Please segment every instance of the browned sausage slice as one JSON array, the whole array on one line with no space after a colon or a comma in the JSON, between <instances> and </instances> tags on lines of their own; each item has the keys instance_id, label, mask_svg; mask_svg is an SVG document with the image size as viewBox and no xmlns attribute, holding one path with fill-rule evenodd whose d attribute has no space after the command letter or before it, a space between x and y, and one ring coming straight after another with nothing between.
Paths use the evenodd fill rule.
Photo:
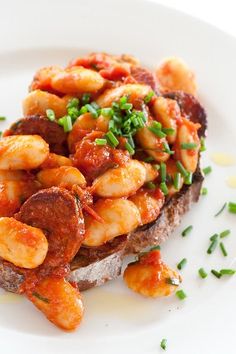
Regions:
<instances>
[{"instance_id":1,"label":"browned sausage slice","mask_svg":"<svg viewBox=\"0 0 236 354\"><path fill-rule=\"evenodd\" d=\"M24 203L16 217L17 220L32 226L40 228L48 238L49 248L44 264L52 267L56 267L70 262L77 253L84 238L84 221L81 207L79 203L73 195L65 189L56 187L42 190L32 196Z\"/></svg>"},{"instance_id":2,"label":"browned sausage slice","mask_svg":"<svg viewBox=\"0 0 236 354\"><path fill-rule=\"evenodd\" d=\"M207 122L205 109L203 108L199 102L193 95L186 93L182 91L177 91L173 92L169 92L163 95L165 97L176 100L179 105L181 112L182 116L183 115L190 120L195 123L200 123L201 127L198 131L199 136L206 136L207 128Z\"/></svg>"},{"instance_id":3,"label":"browned sausage slice","mask_svg":"<svg viewBox=\"0 0 236 354\"><path fill-rule=\"evenodd\" d=\"M154 75L147 69L142 67L136 66L132 66L131 69L131 75L137 82L142 84L149 85L154 91L158 93L157 81L156 80Z\"/></svg>"},{"instance_id":4,"label":"browned sausage slice","mask_svg":"<svg viewBox=\"0 0 236 354\"><path fill-rule=\"evenodd\" d=\"M64 155L66 152L66 144L67 136L62 127L55 122L51 121L41 116L34 115L36 116L30 116L19 120L11 126L9 131L7 131L7 135L35 135L35 134L39 135L49 144L51 152Z\"/></svg>"}]
</instances>

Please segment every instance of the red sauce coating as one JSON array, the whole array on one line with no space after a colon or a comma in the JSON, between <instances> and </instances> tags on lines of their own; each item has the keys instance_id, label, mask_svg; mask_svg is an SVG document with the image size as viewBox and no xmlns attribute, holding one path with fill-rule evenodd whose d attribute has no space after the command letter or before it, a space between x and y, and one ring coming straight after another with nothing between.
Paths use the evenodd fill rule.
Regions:
<instances>
[{"instance_id":1,"label":"red sauce coating","mask_svg":"<svg viewBox=\"0 0 236 354\"><path fill-rule=\"evenodd\" d=\"M128 152L118 149L114 149L108 145L102 146L96 144L95 139L97 138L101 138L105 135L103 132L95 131L86 136L84 139L76 144L76 151L72 158L73 165L76 167L90 180L95 178L99 175L103 173L109 168L113 167L116 165L123 165L129 160L129 156Z\"/></svg>"}]
</instances>

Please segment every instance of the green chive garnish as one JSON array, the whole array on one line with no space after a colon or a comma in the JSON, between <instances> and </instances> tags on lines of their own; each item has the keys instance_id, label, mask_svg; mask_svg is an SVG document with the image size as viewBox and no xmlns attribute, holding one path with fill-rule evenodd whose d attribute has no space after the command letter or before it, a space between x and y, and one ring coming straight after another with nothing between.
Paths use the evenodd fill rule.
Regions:
<instances>
[{"instance_id":1,"label":"green chive garnish","mask_svg":"<svg viewBox=\"0 0 236 354\"><path fill-rule=\"evenodd\" d=\"M184 182L185 184L190 185L192 184L192 180L193 174L190 172L189 171L187 177L185 177Z\"/></svg>"},{"instance_id":2,"label":"green chive garnish","mask_svg":"<svg viewBox=\"0 0 236 354\"><path fill-rule=\"evenodd\" d=\"M181 175L178 171L176 174L175 172L174 179L174 186L176 190L180 190L181 182Z\"/></svg>"},{"instance_id":3,"label":"green chive garnish","mask_svg":"<svg viewBox=\"0 0 236 354\"><path fill-rule=\"evenodd\" d=\"M160 184L160 188L164 195L168 195L168 188L165 182L163 182Z\"/></svg>"},{"instance_id":4,"label":"green chive garnish","mask_svg":"<svg viewBox=\"0 0 236 354\"><path fill-rule=\"evenodd\" d=\"M231 214L232 213L236 214L236 203L232 202L229 202L228 205L228 210Z\"/></svg>"},{"instance_id":5,"label":"green chive garnish","mask_svg":"<svg viewBox=\"0 0 236 354\"><path fill-rule=\"evenodd\" d=\"M64 132L70 132L72 129L72 121L70 116L68 115L64 117L64 121L63 126L64 128Z\"/></svg>"},{"instance_id":6,"label":"green chive garnish","mask_svg":"<svg viewBox=\"0 0 236 354\"><path fill-rule=\"evenodd\" d=\"M70 99L67 105L67 109L71 108L73 107L78 108L79 103L79 99L75 97L71 99Z\"/></svg>"},{"instance_id":7,"label":"green chive garnish","mask_svg":"<svg viewBox=\"0 0 236 354\"><path fill-rule=\"evenodd\" d=\"M182 143L181 145L181 149L186 150L192 150L196 148L197 146L197 144L195 143Z\"/></svg>"},{"instance_id":8,"label":"green chive garnish","mask_svg":"<svg viewBox=\"0 0 236 354\"><path fill-rule=\"evenodd\" d=\"M144 98L144 101L147 105L151 100L151 98L155 95L154 91L150 91Z\"/></svg>"},{"instance_id":9,"label":"green chive garnish","mask_svg":"<svg viewBox=\"0 0 236 354\"><path fill-rule=\"evenodd\" d=\"M185 266L187 262L187 260L188 259L184 258L177 264L177 268L180 270L182 270Z\"/></svg>"},{"instance_id":10,"label":"green chive garnish","mask_svg":"<svg viewBox=\"0 0 236 354\"><path fill-rule=\"evenodd\" d=\"M219 272L213 269L212 268L211 272L214 276L218 278L218 279L221 278L222 274Z\"/></svg>"},{"instance_id":11,"label":"green chive garnish","mask_svg":"<svg viewBox=\"0 0 236 354\"><path fill-rule=\"evenodd\" d=\"M0 121L5 121L7 118L4 116L0 116Z\"/></svg>"},{"instance_id":12,"label":"green chive garnish","mask_svg":"<svg viewBox=\"0 0 236 354\"><path fill-rule=\"evenodd\" d=\"M220 210L214 215L216 217L220 215L223 211L225 208L227 204L228 203L224 203Z\"/></svg>"},{"instance_id":13,"label":"green chive garnish","mask_svg":"<svg viewBox=\"0 0 236 354\"><path fill-rule=\"evenodd\" d=\"M189 226L185 229L184 229L181 234L184 238L186 236L192 231L193 227L191 224L190 226Z\"/></svg>"},{"instance_id":14,"label":"green chive garnish","mask_svg":"<svg viewBox=\"0 0 236 354\"><path fill-rule=\"evenodd\" d=\"M102 108L101 111L101 115L106 116L106 117L109 116L111 116L109 117L113 116L114 112L112 108Z\"/></svg>"},{"instance_id":15,"label":"green chive garnish","mask_svg":"<svg viewBox=\"0 0 236 354\"><path fill-rule=\"evenodd\" d=\"M220 238L223 238L228 236L231 232L229 229L227 230L225 230L220 233Z\"/></svg>"},{"instance_id":16,"label":"green chive garnish","mask_svg":"<svg viewBox=\"0 0 236 354\"><path fill-rule=\"evenodd\" d=\"M207 195L208 193L208 189L205 187L204 186L201 190L201 195Z\"/></svg>"},{"instance_id":17,"label":"green chive garnish","mask_svg":"<svg viewBox=\"0 0 236 354\"><path fill-rule=\"evenodd\" d=\"M212 254L216 248L218 243L217 239L216 239L212 241L207 251L208 254Z\"/></svg>"},{"instance_id":18,"label":"green chive garnish","mask_svg":"<svg viewBox=\"0 0 236 354\"><path fill-rule=\"evenodd\" d=\"M82 97L81 101L82 99L82 104L85 105L89 103L91 98L91 94L90 93L86 93L85 94L84 93Z\"/></svg>"},{"instance_id":19,"label":"green chive garnish","mask_svg":"<svg viewBox=\"0 0 236 354\"><path fill-rule=\"evenodd\" d=\"M169 154L174 154L174 151L170 150L169 144L167 142L163 142L163 146L164 150L163 151Z\"/></svg>"},{"instance_id":20,"label":"green chive garnish","mask_svg":"<svg viewBox=\"0 0 236 354\"><path fill-rule=\"evenodd\" d=\"M203 277L203 279L207 277L208 275L204 269L205 268L200 268L198 271L199 274L202 279Z\"/></svg>"},{"instance_id":21,"label":"green chive garnish","mask_svg":"<svg viewBox=\"0 0 236 354\"><path fill-rule=\"evenodd\" d=\"M159 250L161 249L160 245L156 245L158 246L152 246L154 247L150 248L150 251Z\"/></svg>"},{"instance_id":22,"label":"green chive garnish","mask_svg":"<svg viewBox=\"0 0 236 354\"><path fill-rule=\"evenodd\" d=\"M133 107L134 106L130 103L125 103L120 105L120 109L125 110L131 110Z\"/></svg>"},{"instance_id":23,"label":"green chive garnish","mask_svg":"<svg viewBox=\"0 0 236 354\"><path fill-rule=\"evenodd\" d=\"M152 182L147 182L145 185L147 188L152 190L156 189L156 185Z\"/></svg>"},{"instance_id":24,"label":"green chive garnish","mask_svg":"<svg viewBox=\"0 0 236 354\"><path fill-rule=\"evenodd\" d=\"M92 114L93 118L98 118L98 113L96 109L91 105L93 104L86 104L85 106L88 112L90 112Z\"/></svg>"},{"instance_id":25,"label":"green chive garnish","mask_svg":"<svg viewBox=\"0 0 236 354\"><path fill-rule=\"evenodd\" d=\"M175 291L177 292L175 293L177 297L181 300L183 300L187 297L186 293L182 290L177 290L179 291Z\"/></svg>"},{"instance_id":26,"label":"green chive garnish","mask_svg":"<svg viewBox=\"0 0 236 354\"><path fill-rule=\"evenodd\" d=\"M206 151L205 140L202 136L201 138L200 141L201 146L200 149L201 152Z\"/></svg>"},{"instance_id":27,"label":"green chive garnish","mask_svg":"<svg viewBox=\"0 0 236 354\"><path fill-rule=\"evenodd\" d=\"M169 277L171 278L166 278L166 283L171 285L178 286L180 283L180 279L178 278Z\"/></svg>"},{"instance_id":28,"label":"green chive garnish","mask_svg":"<svg viewBox=\"0 0 236 354\"><path fill-rule=\"evenodd\" d=\"M219 235L217 234L215 234L210 237L210 241L213 241L218 240Z\"/></svg>"},{"instance_id":29,"label":"green chive garnish","mask_svg":"<svg viewBox=\"0 0 236 354\"><path fill-rule=\"evenodd\" d=\"M148 163L149 162L155 161L153 160L155 159L151 156L144 158L143 161Z\"/></svg>"},{"instance_id":30,"label":"green chive garnish","mask_svg":"<svg viewBox=\"0 0 236 354\"><path fill-rule=\"evenodd\" d=\"M172 128L162 128L162 130L167 136L175 134L176 130Z\"/></svg>"},{"instance_id":31,"label":"green chive garnish","mask_svg":"<svg viewBox=\"0 0 236 354\"><path fill-rule=\"evenodd\" d=\"M221 269L220 272L221 275L234 275L236 272L236 270L232 269Z\"/></svg>"},{"instance_id":32,"label":"green chive garnish","mask_svg":"<svg viewBox=\"0 0 236 354\"><path fill-rule=\"evenodd\" d=\"M162 138L166 137L166 134L161 131L161 129L159 129L153 126L147 128L159 138Z\"/></svg>"},{"instance_id":33,"label":"green chive garnish","mask_svg":"<svg viewBox=\"0 0 236 354\"><path fill-rule=\"evenodd\" d=\"M55 112L51 109L47 109L46 111L46 115L49 120L51 121L55 121Z\"/></svg>"},{"instance_id":34,"label":"green chive garnish","mask_svg":"<svg viewBox=\"0 0 236 354\"><path fill-rule=\"evenodd\" d=\"M99 145L106 145L107 144L107 140L105 139L100 138L96 138L95 141L96 144Z\"/></svg>"},{"instance_id":35,"label":"green chive garnish","mask_svg":"<svg viewBox=\"0 0 236 354\"><path fill-rule=\"evenodd\" d=\"M219 245L223 255L226 257L228 254L223 243L224 242L220 242L220 244Z\"/></svg>"},{"instance_id":36,"label":"green chive garnish","mask_svg":"<svg viewBox=\"0 0 236 354\"><path fill-rule=\"evenodd\" d=\"M126 150L128 151L130 155L132 155L136 152L135 151L131 145L127 142L126 141L125 146Z\"/></svg>"},{"instance_id":37,"label":"green chive garnish","mask_svg":"<svg viewBox=\"0 0 236 354\"><path fill-rule=\"evenodd\" d=\"M188 172L184 167L180 161L177 161L176 164L178 170L184 178L187 178L188 176Z\"/></svg>"},{"instance_id":38,"label":"green chive garnish","mask_svg":"<svg viewBox=\"0 0 236 354\"><path fill-rule=\"evenodd\" d=\"M109 132L105 134L107 135L105 135L108 141L112 147L115 147L119 145L119 142L115 136L111 131L107 131Z\"/></svg>"},{"instance_id":39,"label":"green chive garnish","mask_svg":"<svg viewBox=\"0 0 236 354\"><path fill-rule=\"evenodd\" d=\"M165 182L166 180L166 164L162 162L160 164L160 168L161 182Z\"/></svg>"},{"instance_id":40,"label":"green chive garnish","mask_svg":"<svg viewBox=\"0 0 236 354\"><path fill-rule=\"evenodd\" d=\"M207 175L211 173L212 171L212 167L210 166L206 166L208 167L203 168L203 171L204 175Z\"/></svg>"}]
</instances>

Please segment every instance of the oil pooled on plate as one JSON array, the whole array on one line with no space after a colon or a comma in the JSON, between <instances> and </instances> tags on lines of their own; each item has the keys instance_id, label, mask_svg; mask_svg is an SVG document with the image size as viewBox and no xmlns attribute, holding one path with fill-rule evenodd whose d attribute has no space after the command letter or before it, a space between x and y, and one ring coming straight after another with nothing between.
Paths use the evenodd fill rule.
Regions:
<instances>
[{"instance_id":1,"label":"oil pooled on plate","mask_svg":"<svg viewBox=\"0 0 236 354\"><path fill-rule=\"evenodd\" d=\"M231 188L235 188L236 190L236 175L231 176L227 177L226 181L227 185Z\"/></svg>"},{"instance_id":2,"label":"oil pooled on plate","mask_svg":"<svg viewBox=\"0 0 236 354\"><path fill-rule=\"evenodd\" d=\"M231 166L236 165L236 155L233 155L225 153L220 152L219 154L218 152L216 153L211 154L211 160L216 164L220 166Z\"/></svg>"}]
</instances>

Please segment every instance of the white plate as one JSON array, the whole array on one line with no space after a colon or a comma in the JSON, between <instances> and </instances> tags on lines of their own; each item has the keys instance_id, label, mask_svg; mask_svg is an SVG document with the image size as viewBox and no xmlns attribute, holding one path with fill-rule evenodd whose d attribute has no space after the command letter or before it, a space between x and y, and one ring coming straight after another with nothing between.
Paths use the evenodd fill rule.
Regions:
<instances>
[{"instance_id":1,"label":"white plate","mask_svg":"<svg viewBox=\"0 0 236 354\"><path fill-rule=\"evenodd\" d=\"M21 115L21 101L27 92L27 87L35 70L41 66L53 64L64 64L77 55L92 51L107 51L113 53L129 53L139 57L144 64L152 69L163 57L174 55L184 58L196 72L201 100L208 112L209 124L208 150L204 158L204 165L213 164L213 173L207 177L205 185L209 188L209 195L201 199L184 218L181 226L162 248L163 257L172 267L184 257L188 257L188 264L182 272L184 279L182 287L189 296L183 303L174 297L157 300L145 299L130 292L119 279L104 286L84 293L86 311L83 323L78 331L73 333L65 333L52 326L30 303L24 300L0 305L0 337L2 353L38 353L42 354L61 353L160 353L159 343L163 337L168 338L168 352L186 354L235 353L234 344L234 316L236 309L236 295L235 278L217 279L210 275L205 281L198 278L197 271L202 265L207 269L234 266L233 261L236 254L236 216L225 212L217 218L212 217L225 201L236 200L236 190L230 189L226 186L225 179L229 174L236 174L236 167L223 168L214 165L209 159L210 153L219 151L236 153L235 145L236 137L235 97L233 84L236 76L236 40L204 23L182 14L147 1L143 2L130 0L115 2L103 0L98 1L84 0L57 1L39 0L41 1L6 1L1 8L0 34L1 38L0 57L0 114L8 117L7 125ZM206 254L210 235L230 227L233 233L225 242L230 255L224 258L218 249L210 256ZM186 239L180 236L181 230L190 224L194 225L194 231Z\"/></svg>"}]
</instances>

